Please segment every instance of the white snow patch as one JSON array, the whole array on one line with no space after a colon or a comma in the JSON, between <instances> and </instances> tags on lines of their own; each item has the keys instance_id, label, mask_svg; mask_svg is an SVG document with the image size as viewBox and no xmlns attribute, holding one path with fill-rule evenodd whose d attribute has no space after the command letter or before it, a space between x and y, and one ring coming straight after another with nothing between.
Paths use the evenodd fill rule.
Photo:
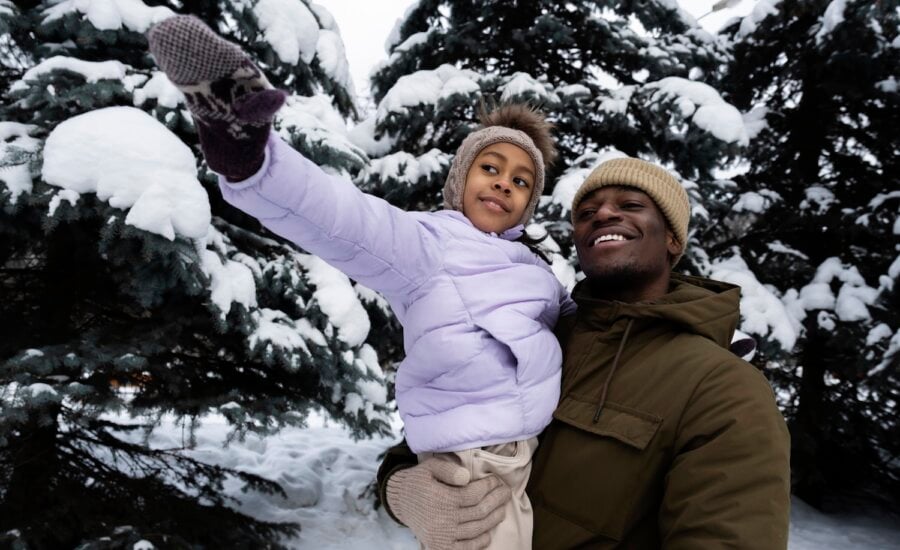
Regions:
<instances>
[{"instance_id":1,"label":"white snow patch","mask_svg":"<svg viewBox=\"0 0 900 550\"><path fill-rule=\"evenodd\" d=\"M817 44L821 44L826 37L841 23L844 21L844 13L847 4L847 0L832 0L826 9L821 19L821 26L815 36Z\"/></svg>"},{"instance_id":2,"label":"white snow patch","mask_svg":"<svg viewBox=\"0 0 900 550\"><path fill-rule=\"evenodd\" d=\"M323 94L317 94L311 97L295 96L289 96L286 103L277 113L275 125L278 132L285 140L290 141L298 131L310 142L338 151L351 158L356 158L360 165L367 164L368 156L350 140L345 121L332 105L330 96Z\"/></svg>"},{"instance_id":3,"label":"white snow patch","mask_svg":"<svg viewBox=\"0 0 900 550\"><path fill-rule=\"evenodd\" d=\"M900 87L897 80L893 75L887 79L880 81L875 84L875 87L885 93L896 93Z\"/></svg>"},{"instance_id":4,"label":"white snow patch","mask_svg":"<svg viewBox=\"0 0 900 550\"><path fill-rule=\"evenodd\" d=\"M575 160L570 168L559 177L552 193L552 202L563 206L562 215L567 215L571 210L573 201L578 189L592 171L604 162L617 158L623 158L628 156L616 149L607 149L600 153L587 153Z\"/></svg>"},{"instance_id":5,"label":"white snow patch","mask_svg":"<svg viewBox=\"0 0 900 550\"><path fill-rule=\"evenodd\" d=\"M368 316L347 276L317 257L309 255L298 254L298 262L308 270L309 281L316 286L316 290L313 294L313 299L317 301L321 310L338 330L338 338L346 343L351 347L357 347L365 341L370 329L370 322Z\"/></svg>"},{"instance_id":6,"label":"white snow patch","mask_svg":"<svg viewBox=\"0 0 900 550\"><path fill-rule=\"evenodd\" d=\"M43 383L36 383L28 386L23 389L28 390L34 398L41 395L47 395L53 397L57 396L58 394L50 385Z\"/></svg>"},{"instance_id":7,"label":"white snow patch","mask_svg":"<svg viewBox=\"0 0 900 550\"><path fill-rule=\"evenodd\" d=\"M435 104L441 99L464 90L480 91L480 76L472 71L459 69L446 64L434 70L422 70L400 77L380 102L377 109L376 121L381 122L391 113L405 114L408 108L420 105Z\"/></svg>"},{"instance_id":8,"label":"white snow patch","mask_svg":"<svg viewBox=\"0 0 900 550\"><path fill-rule=\"evenodd\" d=\"M232 303L236 302L249 310L257 305L256 296L256 287L252 272L246 265L232 260L226 260L224 263L217 253L211 250L200 250L200 254L202 271L211 279L210 285L211 301L220 311L221 318L225 318L230 310Z\"/></svg>"},{"instance_id":9,"label":"white snow patch","mask_svg":"<svg viewBox=\"0 0 900 550\"><path fill-rule=\"evenodd\" d=\"M156 547L148 540L141 540L133 545L133 550L155 550Z\"/></svg>"},{"instance_id":10,"label":"white snow patch","mask_svg":"<svg viewBox=\"0 0 900 550\"><path fill-rule=\"evenodd\" d=\"M752 109L748 112L742 114L743 122L748 135L751 140L757 137L761 131L765 129L768 125L766 119L769 109L763 106L759 106Z\"/></svg>"},{"instance_id":11,"label":"white snow patch","mask_svg":"<svg viewBox=\"0 0 900 550\"><path fill-rule=\"evenodd\" d=\"M55 212L63 200L67 201L71 206L75 206L80 196L77 192L69 189L62 189L53 196L48 206L48 216L50 217L54 216Z\"/></svg>"},{"instance_id":12,"label":"white snow patch","mask_svg":"<svg viewBox=\"0 0 900 550\"><path fill-rule=\"evenodd\" d=\"M724 101L716 90L709 85L678 77L667 77L658 81L646 84L645 88L659 90L652 95L656 99L673 99L679 104L690 102L690 107L687 111L686 117L690 116L690 121L699 128L711 134L721 141L745 145L749 143L749 134L744 126L744 120L740 112L736 108ZM681 108L685 112L685 105Z\"/></svg>"},{"instance_id":13,"label":"white snow patch","mask_svg":"<svg viewBox=\"0 0 900 550\"><path fill-rule=\"evenodd\" d=\"M38 79L41 75L49 73L55 70L65 70L82 75L87 83L95 83L101 80L123 80L126 75L127 67L123 63L114 60L98 62L86 61L64 56L54 56L43 61L25 72L21 79L13 83L10 87L10 91L16 91L28 88L27 82Z\"/></svg>"},{"instance_id":14,"label":"white snow patch","mask_svg":"<svg viewBox=\"0 0 900 550\"><path fill-rule=\"evenodd\" d=\"M271 46L282 62L291 65L296 65L301 58L304 63L309 64L316 55L320 29L317 20L304 2L293 0L261 0L252 8L265 39Z\"/></svg>"},{"instance_id":15,"label":"white snow patch","mask_svg":"<svg viewBox=\"0 0 900 550\"><path fill-rule=\"evenodd\" d=\"M760 283L741 257L737 254L729 258L715 261L711 265L710 278L735 284L741 287L741 302L740 309L742 317L741 331L765 337L769 336L777 341L785 351L789 352L793 349L802 328L800 321L792 315L781 300L768 288Z\"/></svg>"},{"instance_id":16,"label":"white snow patch","mask_svg":"<svg viewBox=\"0 0 900 550\"><path fill-rule=\"evenodd\" d=\"M185 104L185 99L183 94L169 79L162 71L154 71L152 77L140 88L136 89L133 93L134 105L139 106L143 105L148 99L156 99L159 105L172 109Z\"/></svg>"},{"instance_id":17,"label":"white snow patch","mask_svg":"<svg viewBox=\"0 0 900 550\"><path fill-rule=\"evenodd\" d=\"M884 323L880 323L871 329L867 335L866 342L866 347L871 346L883 340L892 336L892 331L888 325Z\"/></svg>"},{"instance_id":18,"label":"white snow patch","mask_svg":"<svg viewBox=\"0 0 900 550\"><path fill-rule=\"evenodd\" d=\"M211 218L208 196L196 177L195 159L190 149L155 119L141 110L130 107L111 107L85 113L66 120L57 126L46 140L42 173L44 182L80 193L94 192L113 207L130 210L124 222L140 229L159 234L170 240L179 235L189 238L206 237Z\"/></svg>"},{"instance_id":19,"label":"white snow patch","mask_svg":"<svg viewBox=\"0 0 900 550\"><path fill-rule=\"evenodd\" d=\"M551 94L543 84L527 73L521 72L516 72L502 85L498 88L501 93L501 102L511 100L515 98L524 98L533 97L544 101L559 102L559 98L555 94Z\"/></svg>"},{"instance_id":20,"label":"white snow patch","mask_svg":"<svg viewBox=\"0 0 900 550\"><path fill-rule=\"evenodd\" d=\"M603 99L600 103L599 110L615 114L624 114L627 110L632 96L635 90L635 86L622 86L611 91L609 97Z\"/></svg>"},{"instance_id":21,"label":"white snow patch","mask_svg":"<svg viewBox=\"0 0 900 550\"><path fill-rule=\"evenodd\" d=\"M306 319L302 319L297 324L282 311L265 308L261 308L253 312L252 316L257 323L257 329L248 336L249 348L255 348L262 343L268 347L275 346L287 350L300 349L310 355L310 351L305 342L308 337L317 344L324 347L326 343L324 338L319 331L315 330ZM302 322L303 326L299 326Z\"/></svg>"},{"instance_id":22,"label":"white snow patch","mask_svg":"<svg viewBox=\"0 0 900 550\"><path fill-rule=\"evenodd\" d=\"M144 33L153 25L175 15L173 11L168 8L159 6L149 7L140 0L64 0L43 11L44 19L42 23L46 24L70 13L82 13L92 25L99 30L116 30L124 27L129 30L139 33Z\"/></svg>"},{"instance_id":23,"label":"white snow patch","mask_svg":"<svg viewBox=\"0 0 900 550\"><path fill-rule=\"evenodd\" d=\"M360 177L364 180L375 176L382 182L391 180L402 185L413 185L423 178L428 178L434 174L443 172L451 164L451 156L436 148L433 148L421 156L417 157L405 152L398 152L373 160Z\"/></svg>"},{"instance_id":24,"label":"white snow patch","mask_svg":"<svg viewBox=\"0 0 900 550\"><path fill-rule=\"evenodd\" d=\"M355 145L371 157L379 157L389 153L393 145L393 141L388 135L384 135L379 138L375 137L376 126L377 122L374 112L350 130L348 134L348 139Z\"/></svg>"},{"instance_id":25,"label":"white snow patch","mask_svg":"<svg viewBox=\"0 0 900 550\"><path fill-rule=\"evenodd\" d=\"M319 35L316 47L317 57L324 72L349 93L353 95L354 88L347 59L345 47L342 38L337 32L323 29L319 31Z\"/></svg>"},{"instance_id":26,"label":"white snow patch","mask_svg":"<svg viewBox=\"0 0 900 550\"><path fill-rule=\"evenodd\" d=\"M738 33L738 38L743 38L755 31L759 23L769 16L777 14L781 0L760 0L756 2L751 13L745 17L742 18Z\"/></svg>"},{"instance_id":27,"label":"white snow patch","mask_svg":"<svg viewBox=\"0 0 900 550\"><path fill-rule=\"evenodd\" d=\"M812 185L805 190L805 194L806 198L800 203L799 207L801 210L813 208L815 206L817 215L825 212L835 200L835 196L833 192L823 186L817 185Z\"/></svg>"}]
</instances>

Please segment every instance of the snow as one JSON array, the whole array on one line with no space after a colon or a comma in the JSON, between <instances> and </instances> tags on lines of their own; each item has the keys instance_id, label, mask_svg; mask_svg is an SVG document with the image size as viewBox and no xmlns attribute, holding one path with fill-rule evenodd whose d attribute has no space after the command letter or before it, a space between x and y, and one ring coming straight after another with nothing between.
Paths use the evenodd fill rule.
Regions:
<instances>
[{"instance_id":1,"label":"snow","mask_svg":"<svg viewBox=\"0 0 900 550\"><path fill-rule=\"evenodd\" d=\"M154 550L155 546L149 541L145 540L140 540L133 545L132 550Z\"/></svg>"},{"instance_id":2,"label":"snow","mask_svg":"<svg viewBox=\"0 0 900 550\"><path fill-rule=\"evenodd\" d=\"M560 176L552 192L552 202L562 206L562 216L567 216L571 209L573 200L578 189L592 171L602 163L615 158L623 158L628 156L615 149L608 149L600 153L589 152L576 159L570 168Z\"/></svg>"},{"instance_id":3,"label":"snow","mask_svg":"<svg viewBox=\"0 0 900 550\"><path fill-rule=\"evenodd\" d=\"M434 147L421 156L417 157L405 152L393 153L373 160L360 177L365 180L373 176L383 182L390 182L395 185L414 185L422 179L428 178L435 174L442 173L451 164L451 156Z\"/></svg>"},{"instance_id":4,"label":"snow","mask_svg":"<svg viewBox=\"0 0 900 550\"><path fill-rule=\"evenodd\" d=\"M865 280L855 266L845 265L836 256L825 260L818 268L812 282L801 288L799 295L790 294L790 298L793 314L802 320L805 311L816 310L833 310L839 320L846 322L862 321L870 319L868 307L875 303L879 290L865 284ZM835 281L842 283L836 298L831 287Z\"/></svg>"},{"instance_id":5,"label":"snow","mask_svg":"<svg viewBox=\"0 0 900 550\"><path fill-rule=\"evenodd\" d=\"M603 99L599 106L599 110L615 114L624 114L627 110L631 98L635 90L635 86L623 86L610 92L609 97Z\"/></svg>"},{"instance_id":6,"label":"snow","mask_svg":"<svg viewBox=\"0 0 900 550\"><path fill-rule=\"evenodd\" d=\"M199 250L203 272L210 278L211 301L220 311L220 315L223 320L231 309L232 303L237 303L248 309L256 306L256 287L252 272L246 265L232 260L227 260L223 262L217 253L211 250Z\"/></svg>"},{"instance_id":7,"label":"snow","mask_svg":"<svg viewBox=\"0 0 900 550\"><path fill-rule=\"evenodd\" d=\"M480 76L472 71L459 69L446 64L434 70L420 70L408 75L402 76L386 94L378 106L376 122L381 122L391 113L405 114L410 107L429 104L436 104L442 98L465 89L473 91L480 90L479 82Z\"/></svg>"},{"instance_id":8,"label":"snow","mask_svg":"<svg viewBox=\"0 0 900 550\"><path fill-rule=\"evenodd\" d=\"M36 126L10 122L0 122L0 162L2 162L10 152L12 148L18 149L28 153L33 153L37 151L40 145L40 141L30 136L30 132L37 130ZM34 188L28 163L0 166L0 182L5 184L10 193L9 201L12 205L16 204L19 196L24 193L30 194Z\"/></svg>"},{"instance_id":9,"label":"snow","mask_svg":"<svg viewBox=\"0 0 900 550\"><path fill-rule=\"evenodd\" d=\"M343 41L338 33L334 31L324 29L319 31L316 49L316 54L323 71L350 94L355 93Z\"/></svg>"},{"instance_id":10,"label":"snow","mask_svg":"<svg viewBox=\"0 0 900 550\"><path fill-rule=\"evenodd\" d=\"M135 89L133 93L134 105L138 107L142 105L149 99L156 99L158 105L172 109L176 109L180 105L185 105L185 99L183 94L169 79L162 71L154 71L150 79L140 88Z\"/></svg>"},{"instance_id":11,"label":"snow","mask_svg":"<svg viewBox=\"0 0 900 550\"><path fill-rule=\"evenodd\" d=\"M400 422L396 416L392 417L393 436L354 441L346 429L334 424L321 414L315 413L308 418L308 426L304 428L288 427L269 437L250 435L243 440L224 445L230 428L224 418L216 415L207 416L201 421L196 434L197 445L186 451L187 455L207 463L233 468L277 481L285 489L286 497L242 490L243 484L231 478L224 483L224 491L236 500L234 508L259 520L300 522L302 531L295 538L281 541L286 547L297 550L367 550L374 548L389 550L417 550L419 546L409 530L394 522L382 508L374 509L372 498L366 491L375 478L380 453L400 439ZM788 550L881 550L898 547L900 531L891 519L872 514L830 516L820 513L795 497L792 501ZM161 426L151 434L149 443L154 448L181 448L184 443L182 426L167 416ZM140 432L129 436L138 443Z\"/></svg>"},{"instance_id":12,"label":"snow","mask_svg":"<svg viewBox=\"0 0 900 550\"><path fill-rule=\"evenodd\" d=\"M71 206L75 206L80 196L77 192L67 189L63 189L55 194L48 205L48 217L52 217L63 200L67 201Z\"/></svg>"},{"instance_id":13,"label":"snow","mask_svg":"<svg viewBox=\"0 0 900 550\"><path fill-rule=\"evenodd\" d=\"M678 77L667 77L655 82L646 84L645 88L658 90L653 97L660 99L673 99L677 102L690 101L691 107L686 114L693 124L724 142L745 145L749 143L749 135L744 126L744 121L740 112L734 107L724 101L716 90L709 85Z\"/></svg>"},{"instance_id":14,"label":"snow","mask_svg":"<svg viewBox=\"0 0 900 550\"><path fill-rule=\"evenodd\" d=\"M893 75L887 79L875 83L875 87L885 93L896 93L900 87L897 80Z\"/></svg>"},{"instance_id":15,"label":"snow","mask_svg":"<svg viewBox=\"0 0 900 550\"><path fill-rule=\"evenodd\" d=\"M821 44L824 40L838 25L844 21L844 13L847 4L847 0L832 0L826 9L821 20L821 27L815 36L817 44Z\"/></svg>"},{"instance_id":16,"label":"snow","mask_svg":"<svg viewBox=\"0 0 900 550\"><path fill-rule=\"evenodd\" d=\"M785 304L770 289L759 282L740 255L736 254L729 258L715 261L711 265L710 278L735 284L741 287L741 301L740 308L742 319L740 329L744 332L774 339L779 343L783 350L789 352L793 349L802 328L800 321L791 314Z\"/></svg>"},{"instance_id":17,"label":"snow","mask_svg":"<svg viewBox=\"0 0 900 550\"><path fill-rule=\"evenodd\" d=\"M751 140L757 137L768 125L766 118L769 111L765 106L753 107L749 112L742 114L743 122L749 138Z\"/></svg>"},{"instance_id":18,"label":"snow","mask_svg":"<svg viewBox=\"0 0 900 550\"><path fill-rule=\"evenodd\" d=\"M371 114L348 132L348 139L355 145L371 157L379 157L388 153L394 145L390 137L386 135L379 138L375 138L377 120L375 114Z\"/></svg>"},{"instance_id":19,"label":"snow","mask_svg":"<svg viewBox=\"0 0 900 550\"><path fill-rule=\"evenodd\" d=\"M767 244L767 247L775 253L791 255L804 260L809 260L809 257L805 254L795 249L789 247L785 245L780 241L776 240Z\"/></svg>"},{"instance_id":20,"label":"snow","mask_svg":"<svg viewBox=\"0 0 900 550\"><path fill-rule=\"evenodd\" d=\"M365 341L370 329L370 321L348 277L316 256L298 254L298 262L308 270L308 280L317 287L313 295L313 300L317 301L320 309L328 317L330 322L338 329L338 338L351 347L358 347Z\"/></svg>"},{"instance_id":21,"label":"snow","mask_svg":"<svg viewBox=\"0 0 900 550\"><path fill-rule=\"evenodd\" d=\"M815 205L816 209L815 214L823 214L835 201L835 194L828 189L819 185L812 185L806 189L805 194L806 198L801 202L799 206L801 210L810 209Z\"/></svg>"},{"instance_id":22,"label":"snow","mask_svg":"<svg viewBox=\"0 0 900 550\"><path fill-rule=\"evenodd\" d=\"M45 60L25 72L21 79L13 83L10 87L10 91L24 90L28 88L27 82L38 79L41 75L50 73L55 70L65 70L82 75L87 83L95 83L101 80L122 80L126 77L127 66L120 62L113 60L98 62L85 61L65 56L55 56Z\"/></svg>"},{"instance_id":23,"label":"snow","mask_svg":"<svg viewBox=\"0 0 900 550\"><path fill-rule=\"evenodd\" d=\"M260 0L253 8L253 12L257 19L265 39L271 46L282 62L291 65L296 65L301 59L305 63L311 63L317 52L320 30L317 20L305 3L294 0Z\"/></svg>"},{"instance_id":24,"label":"snow","mask_svg":"<svg viewBox=\"0 0 900 550\"><path fill-rule=\"evenodd\" d=\"M275 127L282 138L289 142L299 134L306 138L311 143L337 151L357 161L360 166L366 164L368 159L364 151L354 144L349 137L344 119L333 107L330 96L321 93L310 97L298 96L289 96L285 104L276 115Z\"/></svg>"},{"instance_id":25,"label":"snow","mask_svg":"<svg viewBox=\"0 0 900 550\"><path fill-rule=\"evenodd\" d=\"M732 208L735 212L750 212L760 214L764 213L768 204L766 198L756 192L747 192L740 195L737 201Z\"/></svg>"},{"instance_id":26,"label":"snow","mask_svg":"<svg viewBox=\"0 0 900 550\"><path fill-rule=\"evenodd\" d=\"M124 27L129 30L139 33L144 33L153 25L174 15L174 11L162 6L150 7L139 0L65 0L45 10L43 24L56 20L70 13L82 13L92 25L99 30L116 30Z\"/></svg>"},{"instance_id":27,"label":"snow","mask_svg":"<svg viewBox=\"0 0 900 550\"><path fill-rule=\"evenodd\" d=\"M208 196L196 176L195 160L190 148L150 115L131 107L111 107L86 113L68 119L57 126L47 138L44 150L43 179L49 184L80 193L94 193L114 207L129 210L125 223L172 240L178 235L189 238L205 238L211 219Z\"/></svg>"},{"instance_id":28,"label":"snow","mask_svg":"<svg viewBox=\"0 0 900 550\"><path fill-rule=\"evenodd\" d=\"M55 397L59 395L50 385L43 383L35 383L23 388L31 393L32 397L37 397L42 395L46 395L50 397Z\"/></svg>"},{"instance_id":29,"label":"snow","mask_svg":"<svg viewBox=\"0 0 900 550\"><path fill-rule=\"evenodd\" d=\"M781 0L759 0L755 4L751 13L741 19L741 23L737 35L739 39L744 38L755 31L759 23L769 16L777 14Z\"/></svg>"},{"instance_id":30,"label":"snow","mask_svg":"<svg viewBox=\"0 0 900 550\"><path fill-rule=\"evenodd\" d=\"M871 346L883 340L892 336L892 332L889 326L884 323L880 323L871 329L868 334L866 340L866 347Z\"/></svg>"},{"instance_id":31,"label":"snow","mask_svg":"<svg viewBox=\"0 0 900 550\"><path fill-rule=\"evenodd\" d=\"M501 91L501 102L524 98L528 99L533 98L539 101L559 102L559 98L554 94L550 94L544 85L529 74L522 72L516 72L508 78L507 82L500 86L498 91Z\"/></svg>"}]
</instances>

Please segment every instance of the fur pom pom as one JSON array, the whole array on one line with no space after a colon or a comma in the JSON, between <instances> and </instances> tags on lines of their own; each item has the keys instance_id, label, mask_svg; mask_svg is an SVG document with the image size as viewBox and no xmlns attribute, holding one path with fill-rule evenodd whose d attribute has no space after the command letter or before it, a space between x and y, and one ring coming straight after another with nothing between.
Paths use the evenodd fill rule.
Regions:
<instances>
[{"instance_id":1,"label":"fur pom pom","mask_svg":"<svg viewBox=\"0 0 900 550\"><path fill-rule=\"evenodd\" d=\"M558 155L554 139L551 133L554 127L553 123L548 122L543 114L531 105L523 103L507 103L491 108L483 103L480 108L479 119L482 127L501 126L521 131L528 135L542 155L544 164L548 166L553 164Z\"/></svg>"}]
</instances>

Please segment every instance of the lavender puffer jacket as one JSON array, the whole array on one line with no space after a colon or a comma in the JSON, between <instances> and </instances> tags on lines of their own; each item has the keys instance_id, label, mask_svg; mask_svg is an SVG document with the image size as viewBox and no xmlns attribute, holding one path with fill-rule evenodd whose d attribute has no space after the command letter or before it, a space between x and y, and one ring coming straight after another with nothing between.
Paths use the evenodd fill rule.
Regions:
<instances>
[{"instance_id":1,"label":"lavender puffer jacket","mask_svg":"<svg viewBox=\"0 0 900 550\"><path fill-rule=\"evenodd\" d=\"M265 164L255 176L236 184L219 179L223 195L228 202L260 220L268 228L314 254L361 283L382 293L403 325L406 357L400 365L396 380L397 401L410 447L416 452L461 450L529 438L538 434L549 423L559 397L561 350L552 330L559 316L574 312L574 304L547 265L523 244L509 240L521 234L521 226L498 237L480 232L459 212L446 210L432 213L403 211L378 198L364 194L346 179L328 175L273 134L268 141Z\"/></svg>"}]
</instances>

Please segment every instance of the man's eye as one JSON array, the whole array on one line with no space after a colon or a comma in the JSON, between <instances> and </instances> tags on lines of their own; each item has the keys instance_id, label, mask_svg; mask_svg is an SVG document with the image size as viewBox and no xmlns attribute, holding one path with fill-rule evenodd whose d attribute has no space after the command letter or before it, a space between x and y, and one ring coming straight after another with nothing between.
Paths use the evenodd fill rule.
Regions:
<instances>
[{"instance_id":1,"label":"man's eye","mask_svg":"<svg viewBox=\"0 0 900 550\"><path fill-rule=\"evenodd\" d=\"M576 216L578 220L585 220L590 219L593 215L595 211L595 210L590 209L586 209L584 210L580 210L577 214L577 216Z\"/></svg>"},{"instance_id":2,"label":"man's eye","mask_svg":"<svg viewBox=\"0 0 900 550\"><path fill-rule=\"evenodd\" d=\"M626 209L636 209L643 208L644 204L637 202L626 202L622 207Z\"/></svg>"}]
</instances>

